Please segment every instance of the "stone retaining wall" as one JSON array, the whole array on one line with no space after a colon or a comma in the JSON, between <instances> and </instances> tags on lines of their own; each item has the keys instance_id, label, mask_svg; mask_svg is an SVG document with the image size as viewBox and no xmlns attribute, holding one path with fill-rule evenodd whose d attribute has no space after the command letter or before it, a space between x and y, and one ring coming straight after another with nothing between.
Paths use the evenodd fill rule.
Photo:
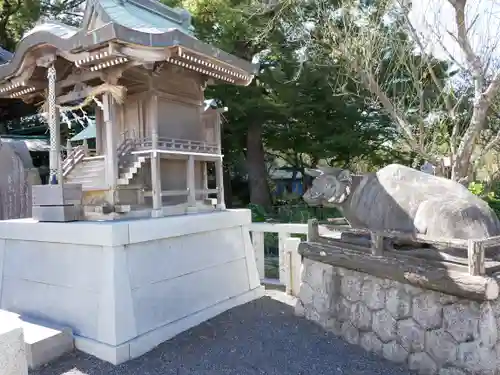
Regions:
<instances>
[{"instance_id":1,"label":"stone retaining wall","mask_svg":"<svg viewBox=\"0 0 500 375\"><path fill-rule=\"evenodd\" d=\"M498 332L500 325L500 300L481 303L475 302L393 281L303 258L300 289L296 309L296 313L318 323L326 329L343 338L349 343L362 346L365 350L374 352L393 362L402 363L422 374L457 375L473 374L488 375L500 375L500 338Z\"/></svg>"}]
</instances>

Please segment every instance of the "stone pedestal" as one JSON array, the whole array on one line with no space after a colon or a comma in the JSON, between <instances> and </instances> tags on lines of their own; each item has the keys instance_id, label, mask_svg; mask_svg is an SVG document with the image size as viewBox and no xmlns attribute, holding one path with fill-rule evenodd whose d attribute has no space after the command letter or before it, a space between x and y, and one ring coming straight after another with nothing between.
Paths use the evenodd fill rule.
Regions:
<instances>
[{"instance_id":1,"label":"stone pedestal","mask_svg":"<svg viewBox=\"0 0 500 375\"><path fill-rule=\"evenodd\" d=\"M42 222L65 222L81 220L82 214L82 203L83 193L81 184L65 184L61 185L34 185L32 188L32 213L33 219Z\"/></svg>"},{"instance_id":2,"label":"stone pedestal","mask_svg":"<svg viewBox=\"0 0 500 375\"><path fill-rule=\"evenodd\" d=\"M251 219L250 210L232 210L228 211L160 218L101 222L43 223L28 219L0 221L0 271L0 308L36 317L58 325L71 327L75 336L75 344L78 349L115 364L140 356L166 340L231 308L263 296L248 229Z\"/></svg>"}]
</instances>

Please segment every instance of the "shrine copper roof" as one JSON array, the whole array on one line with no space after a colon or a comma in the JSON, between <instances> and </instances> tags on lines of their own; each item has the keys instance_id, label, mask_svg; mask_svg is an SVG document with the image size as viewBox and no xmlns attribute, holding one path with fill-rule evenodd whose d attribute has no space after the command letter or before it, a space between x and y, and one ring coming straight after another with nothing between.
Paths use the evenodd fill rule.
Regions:
<instances>
[{"instance_id":1,"label":"shrine copper roof","mask_svg":"<svg viewBox=\"0 0 500 375\"><path fill-rule=\"evenodd\" d=\"M182 47L195 52L205 57L215 64L220 63L224 65L233 67L251 76L257 73L258 65L239 58L201 41L194 36L191 24L191 15L186 10L167 7L156 0L88 0L83 21L79 29L56 21L48 21L39 23L23 37L10 61L0 66L0 81L16 75L22 66L26 53L39 46L48 45L66 54L90 50L104 44L111 42L155 48ZM97 16L100 24L92 24Z\"/></svg>"}]
</instances>

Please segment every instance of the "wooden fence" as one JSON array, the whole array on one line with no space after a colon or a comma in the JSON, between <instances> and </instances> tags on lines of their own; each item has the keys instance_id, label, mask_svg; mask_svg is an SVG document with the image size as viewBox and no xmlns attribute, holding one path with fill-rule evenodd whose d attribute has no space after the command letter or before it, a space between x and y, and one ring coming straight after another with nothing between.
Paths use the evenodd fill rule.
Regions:
<instances>
[{"instance_id":1,"label":"wooden fence","mask_svg":"<svg viewBox=\"0 0 500 375\"><path fill-rule=\"evenodd\" d=\"M301 255L333 265L371 274L378 277L385 278L463 297L479 300L490 300L498 297L499 291L496 275L500 268L496 250L500 247L500 237L493 237L485 239L439 239L417 234L416 235L391 231L376 231L327 225L322 225L315 219L308 222L308 241L300 244L299 251ZM408 249L396 249L393 243L401 241L414 244ZM337 234L342 232L341 239Z\"/></svg>"}]
</instances>

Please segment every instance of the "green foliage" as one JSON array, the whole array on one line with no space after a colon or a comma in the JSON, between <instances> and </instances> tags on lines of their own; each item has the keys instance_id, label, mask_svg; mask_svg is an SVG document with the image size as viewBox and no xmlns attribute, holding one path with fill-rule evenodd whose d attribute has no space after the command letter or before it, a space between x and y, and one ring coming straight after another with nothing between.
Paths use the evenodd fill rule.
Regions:
<instances>
[{"instance_id":1,"label":"green foliage","mask_svg":"<svg viewBox=\"0 0 500 375\"><path fill-rule=\"evenodd\" d=\"M341 213L335 208L309 207L303 202L300 203L276 205L271 208L271 210L266 211L263 207L253 204L249 204L248 207L252 213L252 222L265 222L288 223L307 223L308 219L316 218L321 221L325 221L331 218L337 218L342 217Z\"/></svg>"},{"instance_id":2,"label":"green foliage","mask_svg":"<svg viewBox=\"0 0 500 375\"><path fill-rule=\"evenodd\" d=\"M345 61L340 60L339 64L318 65L304 62L299 52L302 46L287 37L289 31L284 23L273 25L271 21L274 17L273 12L253 12L251 0L161 0L168 5L183 6L192 12L197 37L238 56L249 60L258 56L261 66L259 74L249 86L218 85L206 88L205 95L219 100L230 109L225 115L223 142L225 159L234 163L241 160L241 155L246 155L248 129L256 124L262 127L262 141L268 154L285 160L287 164L300 170L313 166L320 160L325 159L332 165L351 166L354 161L379 166L403 157L404 152L395 151L391 145L396 135L392 121L377 108L370 105L366 99L368 92L360 92L356 80L344 80L342 89L338 89L338 77L343 77L346 70Z\"/></svg>"},{"instance_id":3,"label":"green foliage","mask_svg":"<svg viewBox=\"0 0 500 375\"><path fill-rule=\"evenodd\" d=\"M500 218L500 198L495 191L486 192L486 187L484 183L480 182L471 182L468 187L469 191L485 200L488 204L494 211Z\"/></svg>"},{"instance_id":4,"label":"green foliage","mask_svg":"<svg viewBox=\"0 0 500 375\"><path fill-rule=\"evenodd\" d=\"M268 215L264 208L263 207L256 204L249 204L248 207L251 210L252 222L264 222L268 220Z\"/></svg>"}]
</instances>

